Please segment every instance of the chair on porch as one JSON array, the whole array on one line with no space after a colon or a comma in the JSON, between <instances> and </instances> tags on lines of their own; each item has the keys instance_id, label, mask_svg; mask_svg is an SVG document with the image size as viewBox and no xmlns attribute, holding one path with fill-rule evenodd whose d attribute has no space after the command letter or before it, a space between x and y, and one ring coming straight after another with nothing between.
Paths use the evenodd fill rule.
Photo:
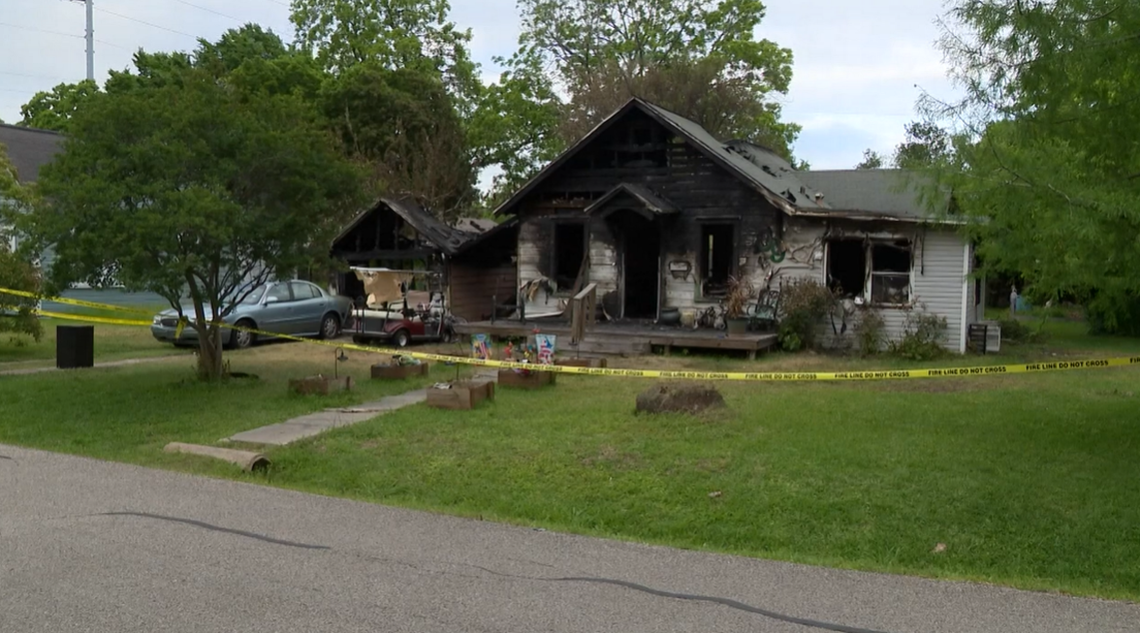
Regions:
<instances>
[{"instance_id":1,"label":"chair on porch","mask_svg":"<svg viewBox=\"0 0 1140 633\"><path fill-rule=\"evenodd\" d=\"M780 298L780 292L776 290L764 289L759 295L756 303L749 305L745 315L748 320L747 329L754 331L769 331L774 330L777 322Z\"/></svg>"}]
</instances>

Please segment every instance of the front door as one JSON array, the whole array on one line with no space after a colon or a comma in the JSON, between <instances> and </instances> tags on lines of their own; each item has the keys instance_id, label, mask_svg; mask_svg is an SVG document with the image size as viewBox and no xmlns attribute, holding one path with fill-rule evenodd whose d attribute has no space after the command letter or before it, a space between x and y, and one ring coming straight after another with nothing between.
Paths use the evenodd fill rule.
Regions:
<instances>
[{"instance_id":1,"label":"front door","mask_svg":"<svg viewBox=\"0 0 1140 633\"><path fill-rule=\"evenodd\" d=\"M618 243L621 268L619 281L622 295L623 317L633 319L654 319L658 318L660 279L661 245L661 229L659 223L632 211L614 213L609 221Z\"/></svg>"}]
</instances>

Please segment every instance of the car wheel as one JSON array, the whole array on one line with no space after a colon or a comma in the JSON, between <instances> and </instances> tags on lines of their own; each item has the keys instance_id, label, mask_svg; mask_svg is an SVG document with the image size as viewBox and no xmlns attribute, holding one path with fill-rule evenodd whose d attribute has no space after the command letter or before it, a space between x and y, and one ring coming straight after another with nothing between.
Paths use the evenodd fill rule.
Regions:
<instances>
[{"instance_id":1,"label":"car wheel","mask_svg":"<svg viewBox=\"0 0 1140 633\"><path fill-rule=\"evenodd\" d=\"M332 314L327 314L322 320L320 328L320 336L324 339L335 339L340 333L340 324L338 318Z\"/></svg>"},{"instance_id":2,"label":"car wheel","mask_svg":"<svg viewBox=\"0 0 1140 633\"><path fill-rule=\"evenodd\" d=\"M235 330L232 331L231 340L231 345L237 349L245 349L251 347L256 340L256 335L248 330ZM240 328L253 328L254 324L250 321L246 320L242 320L235 325Z\"/></svg>"},{"instance_id":3,"label":"car wheel","mask_svg":"<svg viewBox=\"0 0 1140 633\"><path fill-rule=\"evenodd\" d=\"M401 329L396 332L392 337L392 340L396 348L406 348L410 341L409 331Z\"/></svg>"}]
</instances>

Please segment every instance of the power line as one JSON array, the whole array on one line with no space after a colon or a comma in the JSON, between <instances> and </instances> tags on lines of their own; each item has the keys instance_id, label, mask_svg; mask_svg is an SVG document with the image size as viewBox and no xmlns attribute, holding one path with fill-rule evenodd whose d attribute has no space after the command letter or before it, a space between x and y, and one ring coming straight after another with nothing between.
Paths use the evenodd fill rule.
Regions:
<instances>
[{"instance_id":1,"label":"power line","mask_svg":"<svg viewBox=\"0 0 1140 633\"><path fill-rule=\"evenodd\" d=\"M135 51L137 49L134 49L110 43L102 40L96 39L95 42L107 46L114 48L131 52Z\"/></svg>"},{"instance_id":2,"label":"power line","mask_svg":"<svg viewBox=\"0 0 1140 633\"><path fill-rule=\"evenodd\" d=\"M213 14L233 20L240 23L244 21L243 20L227 14L202 6L183 0L174 0L175 2L201 10Z\"/></svg>"},{"instance_id":3,"label":"power line","mask_svg":"<svg viewBox=\"0 0 1140 633\"><path fill-rule=\"evenodd\" d=\"M149 22L118 13L96 6L95 8L100 11L120 18L132 21L162 30L181 35L192 38L196 40L199 39L198 36L165 27Z\"/></svg>"},{"instance_id":4,"label":"power line","mask_svg":"<svg viewBox=\"0 0 1140 633\"><path fill-rule=\"evenodd\" d=\"M61 77L55 76L36 75L32 74L19 73L4 71L0 71L0 75L5 75L28 78L39 79L61 79Z\"/></svg>"},{"instance_id":5,"label":"power line","mask_svg":"<svg viewBox=\"0 0 1140 633\"><path fill-rule=\"evenodd\" d=\"M56 35L83 39L83 36L69 33L42 29L3 22L0 22L0 26L5 26L17 29Z\"/></svg>"}]
</instances>

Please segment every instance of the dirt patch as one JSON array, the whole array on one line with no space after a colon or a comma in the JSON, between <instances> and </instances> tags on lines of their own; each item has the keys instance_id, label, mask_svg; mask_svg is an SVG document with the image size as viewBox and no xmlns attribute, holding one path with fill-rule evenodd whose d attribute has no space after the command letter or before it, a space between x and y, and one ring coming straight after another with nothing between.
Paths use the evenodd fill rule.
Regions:
<instances>
[{"instance_id":1,"label":"dirt patch","mask_svg":"<svg viewBox=\"0 0 1140 633\"><path fill-rule=\"evenodd\" d=\"M686 383L670 384L666 383L652 386L637 396L636 403L636 413L685 413L695 415L708 411L726 407L724 399L720 392L712 386Z\"/></svg>"}]
</instances>

